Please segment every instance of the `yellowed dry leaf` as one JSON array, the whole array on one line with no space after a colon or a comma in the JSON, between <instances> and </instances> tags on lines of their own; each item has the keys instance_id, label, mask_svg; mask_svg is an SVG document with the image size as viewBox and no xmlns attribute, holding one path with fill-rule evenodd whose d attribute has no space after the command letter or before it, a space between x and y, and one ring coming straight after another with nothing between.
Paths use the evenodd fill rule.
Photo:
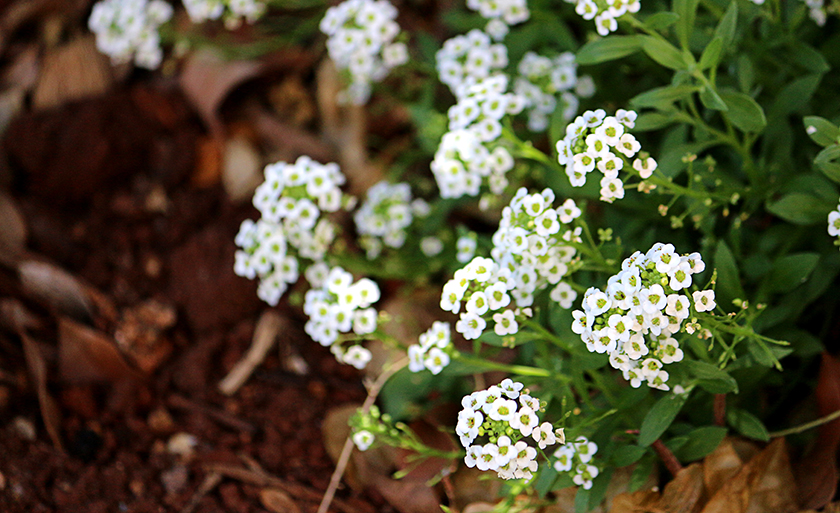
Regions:
<instances>
[{"instance_id":1,"label":"yellowed dry leaf","mask_svg":"<svg viewBox=\"0 0 840 513\"><path fill-rule=\"evenodd\" d=\"M642 513L652 511L658 503L660 499L660 493L650 489L646 489L630 493L624 493L617 495L613 500L609 512L612 513Z\"/></svg>"},{"instance_id":2,"label":"yellowed dry leaf","mask_svg":"<svg viewBox=\"0 0 840 513\"><path fill-rule=\"evenodd\" d=\"M56 107L66 103L102 94L110 88L113 81L108 60L95 46L94 36L90 35L74 40L60 47L48 50L44 57L41 72L33 96L33 104L36 109L44 109Z\"/></svg>"},{"instance_id":3,"label":"yellowed dry leaf","mask_svg":"<svg viewBox=\"0 0 840 513\"><path fill-rule=\"evenodd\" d=\"M704 497L703 466L699 463L694 463L682 469L665 487L656 509L669 513L691 513L699 511L703 505Z\"/></svg>"},{"instance_id":4,"label":"yellowed dry leaf","mask_svg":"<svg viewBox=\"0 0 840 513\"><path fill-rule=\"evenodd\" d=\"M744 463L736 451L733 446L732 439L727 437L718 446L714 451L705 458L703 463L704 481L708 494L712 496L728 481L738 473Z\"/></svg>"},{"instance_id":5,"label":"yellowed dry leaf","mask_svg":"<svg viewBox=\"0 0 840 513\"><path fill-rule=\"evenodd\" d=\"M28 232L25 220L15 202L9 195L4 192L0 191L0 217L3 221L0 224L0 261L8 265L15 265L24 253Z\"/></svg>"}]
</instances>

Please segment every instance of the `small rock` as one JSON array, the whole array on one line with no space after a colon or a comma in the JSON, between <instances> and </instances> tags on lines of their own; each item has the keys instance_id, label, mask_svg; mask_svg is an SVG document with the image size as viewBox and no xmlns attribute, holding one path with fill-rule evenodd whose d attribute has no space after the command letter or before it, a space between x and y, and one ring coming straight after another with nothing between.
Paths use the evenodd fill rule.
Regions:
<instances>
[{"instance_id":1,"label":"small rock","mask_svg":"<svg viewBox=\"0 0 840 513\"><path fill-rule=\"evenodd\" d=\"M27 441L34 441L37 436L37 432L35 426L29 419L22 417L16 417L12 423L13 428L18 435L23 439Z\"/></svg>"},{"instance_id":2,"label":"small rock","mask_svg":"<svg viewBox=\"0 0 840 513\"><path fill-rule=\"evenodd\" d=\"M177 465L161 474L161 481L168 495L175 494L182 490L187 484L189 477L188 469L183 465Z\"/></svg>"}]
</instances>

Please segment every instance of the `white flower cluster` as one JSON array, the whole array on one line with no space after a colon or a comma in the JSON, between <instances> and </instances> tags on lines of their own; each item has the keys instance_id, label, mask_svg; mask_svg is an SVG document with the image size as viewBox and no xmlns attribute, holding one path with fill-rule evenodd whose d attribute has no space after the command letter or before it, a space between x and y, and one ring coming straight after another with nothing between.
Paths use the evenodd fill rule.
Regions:
<instances>
[{"instance_id":1,"label":"white flower cluster","mask_svg":"<svg viewBox=\"0 0 840 513\"><path fill-rule=\"evenodd\" d=\"M370 306L380 299L380 291L376 283L366 277L354 282L352 275L340 267L332 267L324 278L323 268L306 275L312 287L306 294L303 309L309 317L309 321L305 324L305 332L322 346L329 347L338 361L349 364L359 369L364 368L371 359L371 353L360 345L351 345L346 349L339 340L339 334L352 332L359 336L369 335L377 329L377 310ZM315 265L319 267L325 267L324 263Z\"/></svg>"},{"instance_id":2,"label":"white flower cluster","mask_svg":"<svg viewBox=\"0 0 840 513\"><path fill-rule=\"evenodd\" d=\"M584 437L578 437L574 443L564 445L556 450L553 457L557 458L553 465L558 472L573 472L573 482L587 490L592 487L593 480L599 473L598 467L589 464L598 449L597 445Z\"/></svg>"},{"instance_id":3,"label":"white flower cluster","mask_svg":"<svg viewBox=\"0 0 840 513\"><path fill-rule=\"evenodd\" d=\"M542 132L547 129L550 117L558 106L558 95L564 119L569 122L576 114L580 103L578 97L591 97L594 93L594 83L589 76L578 77L575 56L569 51L557 56L552 59L532 52L527 52L517 67L519 75L514 84L514 92L527 100L526 109L528 113L528 129L534 132Z\"/></svg>"},{"instance_id":4,"label":"white flower cluster","mask_svg":"<svg viewBox=\"0 0 840 513\"><path fill-rule=\"evenodd\" d=\"M532 306L535 293L550 284L555 286L550 297L564 308L570 308L577 295L570 285L560 280L569 274L568 266L575 257L576 249L570 244L579 240L580 228L571 229L567 226L582 213L573 200L567 199L560 207L553 208L555 196L552 190L547 188L540 193L529 194L525 188L520 188L511 200L510 205L503 209L500 224L492 239L494 246L490 253L493 259L511 272L512 286L511 293L519 307Z\"/></svg>"},{"instance_id":5,"label":"white flower cluster","mask_svg":"<svg viewBox=\"0 0 840 513\"><path fill-rule=\"evenodd\" d=\"M266 6L264 0L182 0L188 14L193 23L202 23L209 20L215 20L223 18L227 27L232 29L237 27L241 24L243 19L252 24L266 12Z\"/></svg>"},{"instance_id":6,"label":"white flower cluster","mask_svg":"<svg viewBox=\"0 0 840 513\"><path fill-rule=\"evenodd\" d=\"M401 248L405 242L407 234L406 230L411 224L415 216L424 217L429 214L429 206L423 199L412 200L410 186L406 183L390 184L382 180L367 190L367 198L354 215L354 219L359 236L359 242L366 252L368 258L373 259L380 255L383 245L392 248Z\"/></svg>"},{"instance_id":7,"label":"white flower cluster","mask_svg":"<svg viewBox=\"0 0 840 513\"><path fill-rule=\"evenodd\" d=\"M477 248L477 235L473 232L469 232L469 233L458 238L456 242L456 260L463 264L472 260L475 255Z\"/></svg>"},{"instance_id":8,"label":"white flower cluster","mask_svg":"<svg viewBox=\"0 0 840 513\"><path fill-rule=\"evenodd\" d=\"M602 201L611 202L624 197L624 185L618 172L630 166L630 159L639 154L632 163L632 168L637 171L641 178L649 178L657 166L656 161L643 152L639 153L642 145L626 130L634 128L637 115L634 111L618 110L615 116L607 116L603 108L593 111L587 111L567 126L565 138L556 143L559 164L566 166L566 173L572 185L578 187L585 185L587 174L597 168L602 174L600 195Z\"/></svg>"},{"instance_id":9,"label":"white flower cluster","mask_svg":"<svg viewBox=\"0 0 840 513\"><path fill-rule=\"evenodd\" d=\"M828 221L828 232L830 236L835 237L840 237L840 205L838 205L837 209L829 213L827 221Z\"/></svg>"},{"instance_id":10,"label":"white flower cluster","mask_svg":"<svg viewBox=\"0 0 840 513\"><path fill-rule=\"evenodd\" d=\"M439 374L450 362L450 357L447 351L451 346L451 329L449 323L439 321L435 321L430 329L419 336L419 344L412 344L408 349L409 362L408 367L411 372L418 372L427 369L435 375Z\"/></svg>"},{"instance_id":11,"label":"white flower cluster","mask_svg":"<svg viewBox=\"0 0 840 513\"><path fill-rule=\"evenodd\" d=\"M540 423L539 412L543 410L540 400L529 395L521 383L506 378L498 386L494 385L485 390L478 391L464 397L455 430L467 452L465 462L468 467L483 470L494 470L503 479L530 479L539 466L536 460L537 450L525 441L531 437L542 450L558 442L562 443L551 424L547 422ZM489 439L485 445L472 445L477 437L486 435Z\"/></svg>"},{"instance_id":12,"label":"white flower cluster","mask_svg":"<svg viewBox=\"0 0 840 513\"><path fill-rule=\"evenodd\" d=\"M329 55L339 69L348 72L350 78L348 87L342 94L341 101L361 105L368 101L371 91L371 83L380 81L385 78L391 69L408 61L408 50L404 43L394 41L401 30L395 20L397 15L397 9L386 0L346 0L339 5L329 8L320 23L320 30L328 36L327 47Z\"/></svg>"},{"instance_id":13,"label":"white flower cluster","mask_svg":"<svg viewBox=\"0 0 840 513\"><path fill-rule=\"evenodd\" d=\"M171 5L161 0L102 0L93 7L88 23L89 28L96 36L96 45L101 52L109 56L116 65L133 61L138 66L149 69L156 69L162 61L163 57L158 30L161 25L171 19L173 12Z\"/></svg>"},{"instance_id":14,"label":"white flower cluster","mask_svg":"<svg viewBox=\"0 0 840 513\"><path fill-rule=\"evenodd\" d=\"M478 29L473 29L465 35L458 35L444 42L443 46L436 54L436 65L440 81L449 87L454 96L459 99L467 94L468 88L487 78L499 75L502 69L508 65L508 57L506 45L500 44L493 44L490 36Z\"/></svg>"},{"instance_id":15,"label":"white flower cluster","mask_svg":"<svg viewBox=\"0 0 840 513\"><path fill-rule=\"evenodd\" d=\"M637 13L641 8L640 0L607 0L603 2L592 0L566 0L567 2L576 4L575 10L584 20L591 20L594 18L597 32L602 36L606 36L617 30L617 23L616 19L627 13Z\"/></svg>"},{"instance_id":16,"label":"white flower cluster","mask_svg":"<svg viewBox=\"0 0 840 513\"><path fill-rule=\"evenodd\" d=\"M335 163L322 165L305 156L301 156L293 165L281 161L265 167L265 181L256 189L252 204L261 212L261 218L256 223L249 219L243 222L234 242L242 249L236 252L234 270L237 275L252 279L260 277L258 296L274 307L289 286L297 281L299 276L299 258L321 263L335 236L336 228L334 224L322 216L322 212L335 212L341 207L343 196L339 187L344 184L345 178Z\"/></svg>"},{"instance_id":17,"label":"white flower cluster","mask_svg":"<svg viewBox=\"0 0 840 513\"><path fill-rule=\"evenodd\" d=\"M669 373L663 369L663 365L683 360L683 352L673 335L680 331L683 321L689 317L692 301L679 291L686 291L692 284L692 275L702 272L706 266L698 253L682 256L676 253L673 245L656 243L645 255L638 251L623 261L621 272L609 278L606 292L592 287L584 293L583 310L574 310L572 330L580 335L590 352L608 353L611 366L621 371L635 389L645 382L652 388L668 390ZM715 307L714 290L696 291L692 294L693 306L696 312L712 311Z\"/></svg>"},{"instance_id":18,"label":"white flower cluster","mask_svg":"<svg viewBox=\"0 0 840 513\"><path fill-rule=\"evenodd\" d=\"M485 177L493 194L501 194L509 183L505 175L514 165L514 160L508 149L499 144L494 144L502 135L502 119L505 115L520 113L524 105L524 99L514 94L505 92L507 88L507 78L501 75L485 79L469 87L464 96L448 111L450 132L445 133L430 165L443 198L457 198L464 195L477 196Z\"/></svg>"},{"instance_id":19,"label":"white flower cluster","mask_svg":"<svg viewBox=\"0 0 840 513\"><path fill-rule=\"evenodd\" d=\"M455 272L453 278L444 285L440 305L442 309L461 315L454 328L468 340L480 337L491 318L494 323L494 332L500 336L517 334L522 316L528 316L528 307L533 304L535 294L550 284L555 285L550 297L566 308L570 308L577 295L570 285L560 280L569 273L568 265L574 258L576 251L570 244L577 241L580 228L573 230L564 227L580 215L581 211L571 199L559 207L553 209L554 192L546 188L542 193L528 194L526 188L521 188L503 210L499 228L493 236L492 258L476 257L464 267ZM519 308L511 309L512 299ZM462 301L466 307L461 311Z\"/></svg>"},{"instance_id":20,"label":"white flower cluster","mask_svg":"<svg viewBox=\"0 0 840 513\"><path fill-rule=\"evenodd\" d=\"M489 20L485 30L494 40L499 41L503 39L509 31L509 25L513 25L521 23L528 20L530 15L526 0L467 0L466 4L468 8L479 13L484 18Z\"/></svg>"},{"instance_id":21,"label":"white flower cluster","mask_svg":"<svg viewBox=\"0 0 840 513\"><path fill-rule=\"evenodd\" d=\"M827 20L827 12L824 0L803 0L808 8L810 18L819 26L824 26ZM757 4L760 2L753 0ZM760 1L763 3L763 0Z\"/></svg>"}]
</instances>

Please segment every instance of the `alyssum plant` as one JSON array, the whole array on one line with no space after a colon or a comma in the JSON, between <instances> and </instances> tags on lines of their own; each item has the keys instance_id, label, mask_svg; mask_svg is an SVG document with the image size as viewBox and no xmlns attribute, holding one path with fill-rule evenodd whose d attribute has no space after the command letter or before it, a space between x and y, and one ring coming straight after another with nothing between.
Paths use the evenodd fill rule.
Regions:
<instances>
[{"instance_id":1,"label":"alyssum plant","mask_svg":"<svg viewBox=\"0 0 840 513\"><path fill-rule=\"evenodd\" d=\"M761 419L788 406L757 399L768 386L790 390L780 359L800 367L819 351L838 305L831 286L840 271L840 257L831 240L840 234L840 146L838 82L827 73L840 59L835 3L727 0L623 1L581 0L565 6L544 0L467 1L472 14L456 17L450 29L463 32L431 49L429 36L400 32L398 10L386 0L350 0L326 10L319 27L327 37L326 49L347 82L341 101L362 104L378 93L408 104L417 124L417 151L406 152L395 168L418 170L399 183L378 183L361 202L340 192L345 179L337 165L307 159L269 165L253 199L261 219L244 223L237 239L236 273L260 281L260 296L274 306L289 288L309 318L305 331L342 361L362 369L372 358L364 340L380 340L407 353L381 395L382 407L359 412L352 422L358 449L385 442L428 456L463 458L463 465L493 472L508 482L500 510L528 490L537 501L553 489L577 485L576 507L583 512L599 504L615 468L637 463L629 488L640 487L663 452L684 463L706 456L730 430L761 441L770 437ZM164 58L156 31L172 17L172 6L160 0L104 0L94 10L90 22L103 52L153 68ZM384 329L393 316L374 308L381 295L376 278L400 278L409 286L440 285L439 318L415 341L396 340ZM430 448L406 427L406 402L420 403L431 388L463 406L449 428L464 450L447 454ZM261 1L183 2L193 19L256 20L266 9ZM448 222L469 217L474 202L495 229L475 232ZM431 175L438 189L436 196L417 199L417 186ZM354 212L355 227L342 226L332 214L342 209ZM487 387L483 371L505 371L510 377ZM452 94L449 103L441 98L442 83ZM572 34L586 34L583 45Z\"/></svg>"}]
</instances>

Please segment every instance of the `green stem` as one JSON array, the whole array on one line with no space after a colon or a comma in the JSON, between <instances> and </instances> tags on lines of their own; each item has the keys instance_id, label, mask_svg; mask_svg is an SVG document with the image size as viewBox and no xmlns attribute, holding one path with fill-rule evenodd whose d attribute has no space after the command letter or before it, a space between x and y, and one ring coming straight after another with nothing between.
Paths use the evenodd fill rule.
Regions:
<instances>
[{"instance_id":1,"label":"green stem","mask_svg":"<svg viewBox=\"0 0 840 513\"><path fill-rule=\"evenodd\" d=\"M456 353L452 355L456 360L488 370L495 370L507 372L513 375L529 376L534 377L551 377L552 375L548 370L529 366L506 364L502 363L466 355L462 353Z\"/></svg>"},{"instance_id":2,"label":"green stem","mask_svg":"<svg viewBox=\"0 0 840 513\"><path fill-rule=\"evenodd\" d=\"M828 415L807 423L783 430L769 433L770 438L774 438L781 437L793 434L797 434L828 423L840 417L840 410L837 410Z\"/></svg>"}]
</instances>

